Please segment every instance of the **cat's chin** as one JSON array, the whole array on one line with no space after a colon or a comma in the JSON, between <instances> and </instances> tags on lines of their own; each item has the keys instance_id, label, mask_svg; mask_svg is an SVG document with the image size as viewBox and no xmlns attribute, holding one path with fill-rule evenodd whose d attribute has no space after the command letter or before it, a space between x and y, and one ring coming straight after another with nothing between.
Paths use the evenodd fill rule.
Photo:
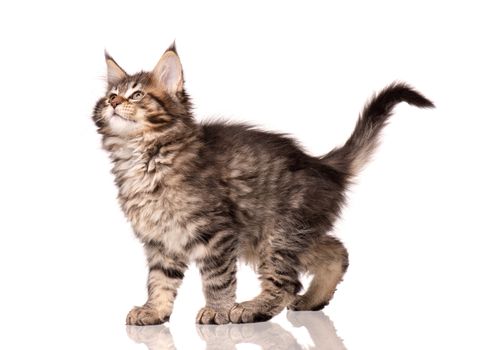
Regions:
<instances>
[{"instance_id":1,"label":"cat's chin","mask_svg":"<svg viewBox=\"0 0 490 350\"><path fill-rule=\"evenodd\" d=\"M114 113L109 120L109 126L112 132L116 133L116 134L124 136L129 135L133 135L138 132L143 131L143 127L135 121L129 120Z\"/></svg>"}]
</instances>

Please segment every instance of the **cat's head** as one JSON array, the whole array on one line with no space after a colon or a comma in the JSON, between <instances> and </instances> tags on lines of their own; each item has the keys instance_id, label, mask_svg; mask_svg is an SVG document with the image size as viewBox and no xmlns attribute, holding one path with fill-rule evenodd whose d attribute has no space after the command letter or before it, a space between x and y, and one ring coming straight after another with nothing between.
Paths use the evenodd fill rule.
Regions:
<instances>
[{"instance_id":1,"label":"cat's head","mask_svg":"<svg viewBox=\"0 0 490 350\"><path fill-rule=\"evenodd\" d=\"M94 109L93 119L97 126L99 132L106 135L129 136L135 136L147 133L163 132L187 125L192 123L191 105L184 89L184 83L182 66L174 44L167 49L151 72L142 72L132 75L127 74L116 62L113 58L106 53L107 75L107 90L105 96L98 101Z\"/></svg>"}]
</instances>

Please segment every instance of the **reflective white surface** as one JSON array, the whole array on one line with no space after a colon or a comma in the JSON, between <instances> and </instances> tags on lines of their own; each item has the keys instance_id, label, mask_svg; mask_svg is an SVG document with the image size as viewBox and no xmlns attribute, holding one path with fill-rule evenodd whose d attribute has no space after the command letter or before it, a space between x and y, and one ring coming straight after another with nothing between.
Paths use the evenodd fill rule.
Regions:
<instances>
[{"instance_id":1,"label":"reflective white surface","mask_svg":"<svg viewBox=\"0 0 490 350\"><path fill-rule=\"evenodd\" d=\"M123 0L91 1L22 0L2 2L0 15L0 349L96 349L113 350L175 347L180 350L235 347L239 350L269 348L376 350L490 350L489 324L490 306L490 132L489 101L490 59L488 3L481 1L428 1L424 0L322 1L251 0L237 1L127 1ZM90 116L95 101L104 93L104 47L128 73L153 68L164 49L175 39L183 63L187 87L195 105L198 120L214 116L255 123L267 129L293 134L312 155L321 155L344 142L353 129L359 112L370 94L395 80L407 81L435 102L436 110L420 110L401 103L382 136L380 148L348 194L348 202L334 230L349 250L351 265L332 302L320 313L288 315L284 312L265 324L196 328L194 317L204 304L199 276L194 266L186 273L169 325L127 330L124 322L129 309L146 301L146 271L144 253L120 210L108 156L102 150ZM240 267L238 279L238 301L250 299L259 292L257 280L249 269Z\"/></svg>"},{"instance_id":2,"label":"reflective white surface","mask_svg":"<svg viewBox=\"0 0 490 350\"><path fill-rule=\"evenodd\" d=\"M238 344L253 344L265 350L296 350L305 349L291 333L275 322L269 321L255 324L232 324L215 326L203 325L196 325L196 330L200 338L205 341L205 350L234 350ZM312 350L345 350L342 340L338 337L332 322L323 312L287 312L287 319L294 328L304 327L313 343L306 348ZM145 344L149 350L177 349L169 327L165 325L145 327L127 326L127 334L134 342Z\"/></svg>"}]
</instances>

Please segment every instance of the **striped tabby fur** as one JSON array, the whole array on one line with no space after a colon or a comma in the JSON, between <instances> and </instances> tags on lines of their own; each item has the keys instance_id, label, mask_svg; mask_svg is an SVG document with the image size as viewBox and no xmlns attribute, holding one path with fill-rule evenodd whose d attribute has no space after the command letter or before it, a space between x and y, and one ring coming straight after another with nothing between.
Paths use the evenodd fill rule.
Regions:
<instances>
[{"instance_id":1,"label":"striped tabby fur","mask_svg":"<svg viewBox=\"0 0 490 350\"><path fill-rule=\"evenodd\" d=\"M199 124L194 120L189 99L185 91L181 63L173 45L163 55L153 71L129 75L107 54L106 59L108 71L108 93L98 101L94 110L93 118L103 139L103 146L109 153L113 163L113 172L119 191L119 201L135 232L144 245L148 262L148 302L129 311L126 324L137 325L159 324L169 319L178 288L190 261L196 262L201 272L206 304L197 315L197 323L216 324L266 321L287 307L294 310L319 310L329 302L348 265L348 254L342 243L329 234L345 200L345 192L350 180L367 160L375 147L379 133L396 103L404 101L419 107L432 107L432 103L405 84L391 84L367 104L352 135L343 147L334 150L321 158L309 156L291 139L282 135L262 131L247 125L216 122ZM251 301L235 303L237 259L253 264L260 276L262 292ZM304 294L297 294L303 289L298 277L302 272L314 275L311 284Z\"/></svg>"}]
</instances>

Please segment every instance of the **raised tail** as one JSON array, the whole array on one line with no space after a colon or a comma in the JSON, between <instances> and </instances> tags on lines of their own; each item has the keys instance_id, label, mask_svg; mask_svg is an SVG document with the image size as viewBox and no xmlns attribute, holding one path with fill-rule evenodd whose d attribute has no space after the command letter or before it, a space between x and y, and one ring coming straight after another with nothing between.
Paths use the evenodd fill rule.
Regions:
<instances>
[{"instance_id":1,"label":"raised tail","mask_svg":"<svg viewBox=\"0 0 490 350\"><path fill-rule=\"evenodd\" d=\"M434 104L422 95L406 84L402 83L392 83L371 99L366 105L358 120L352 135L342 147L334 149L321 158L322 161L352 176L357 174L367 162L377 146L380 132L387 122L396 104L403 102L422 108L433 108Z\"/></svg>"}]
</instances>

